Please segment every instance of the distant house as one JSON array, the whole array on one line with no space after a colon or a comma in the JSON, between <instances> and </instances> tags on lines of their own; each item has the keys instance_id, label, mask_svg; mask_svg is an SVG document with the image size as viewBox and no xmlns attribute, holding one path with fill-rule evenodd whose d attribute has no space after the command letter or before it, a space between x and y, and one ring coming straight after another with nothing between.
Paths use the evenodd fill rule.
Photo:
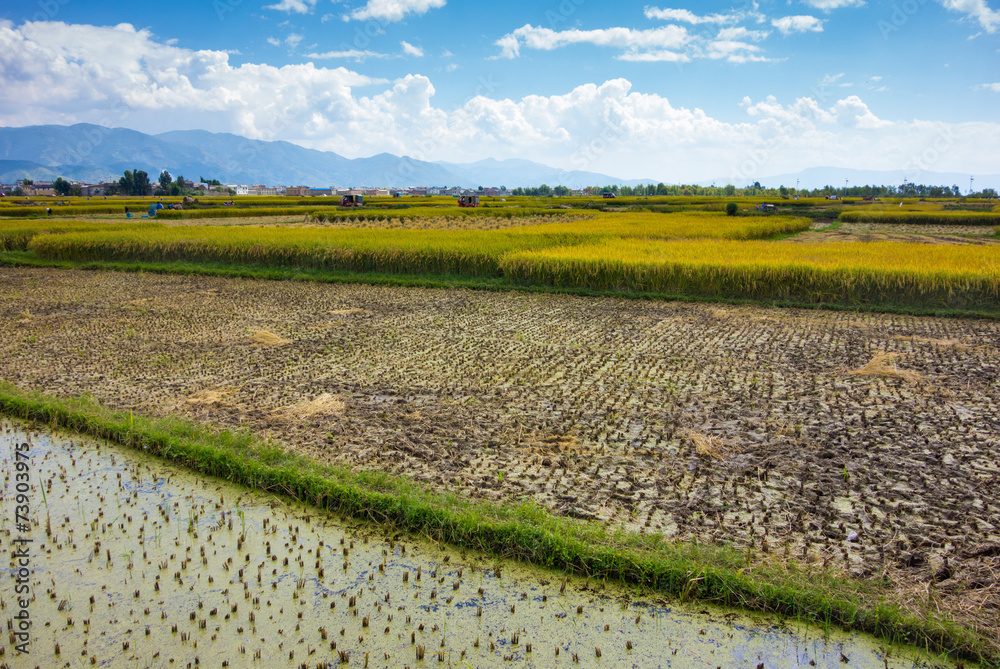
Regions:
<instances>
[{"instance_id":1,"label":"distant house","mask_svg":"<svg viewBox=\"0 0 1000 669\"><path fill-rule=\"evenodd\" d=\"M81 196L87 197L102 196L106 194L106 184L85 184L80 184Z\"/></svg>"},{"instance_id":2,"label":"distant house","mask_svg":"<svg viewBox=\"0 0 1000 669\"><path fill-rule=\"evenodd\" d=\"M310 188L306 186L301 186L297 187L285 187L285 195L289 196L300 197L310 196Z\"/></svg>"}]
</instances>

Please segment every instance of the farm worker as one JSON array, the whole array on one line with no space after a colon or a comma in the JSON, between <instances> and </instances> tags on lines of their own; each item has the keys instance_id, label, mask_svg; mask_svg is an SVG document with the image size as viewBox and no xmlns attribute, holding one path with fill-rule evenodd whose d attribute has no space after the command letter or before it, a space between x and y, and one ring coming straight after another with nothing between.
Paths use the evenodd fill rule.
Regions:
<instances>
[{"instance_id":1,"label":"farm worker","mask_svg":"<svg viewBox=\"0 0 1000 669\"><path fill-rule=\"evenodd\" d=\"M52 212L51 208L46 208L47 214L50 215L52 214Z\"/></svg>"}]
</instances>

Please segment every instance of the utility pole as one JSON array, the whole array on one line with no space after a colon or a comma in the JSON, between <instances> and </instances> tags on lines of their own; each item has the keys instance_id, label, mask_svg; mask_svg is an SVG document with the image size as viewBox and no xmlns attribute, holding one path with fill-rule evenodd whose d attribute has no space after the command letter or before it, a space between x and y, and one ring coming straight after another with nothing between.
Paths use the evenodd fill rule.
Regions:
<instances>
[{"instance_id":1,"label":"utility pole","mask_svg":"<svg viewBox=\"0 0 1000 669\"><path fill-rule=\"evenodd\" d=\"M970 176L970 182L969 195L971 195L973 191L973 185L974 177L972 176Z\"/></svg>"}]
</instances>

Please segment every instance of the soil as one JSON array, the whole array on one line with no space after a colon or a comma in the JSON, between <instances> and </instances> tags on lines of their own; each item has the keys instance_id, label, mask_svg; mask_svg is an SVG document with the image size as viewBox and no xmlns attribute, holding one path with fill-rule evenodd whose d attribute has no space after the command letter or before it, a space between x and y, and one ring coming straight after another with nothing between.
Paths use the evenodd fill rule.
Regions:
<instances>
[{"instance_id":1,"label":"soil","mask_svg":"<svg viewBox=\"0 0 1000 669\"><path fill-rule=\"evenodd\" d=\"M856 242L888 241L933 244L1000 244L1000 239L995 234L996 228L992 226L946 226L858 223L841 223L835 230L823 230L831 221L826 221L821 224L814 224L813 229L787 238L789 242Z\"/></svg>"},{"instance_id":2,"label":"soil","mask_svg":"<svg viewBox=\"0 0 1000 669\"><path fill-rule=\"evenodd\" d=\"M968 625L996 630L1000 616L1000 322L527 294L253 281L221 278L4 268L0 274L0 380L63 396L88 393L111 407L155 415L180 415L211 425L249 428L316 459L402 474L432 486L490 500L534 500L557 513L686 540L732 544L761 559L791 559L843 569L859 577L887 580L903 600L935 604Z\"/></svg>"}]
</instances>

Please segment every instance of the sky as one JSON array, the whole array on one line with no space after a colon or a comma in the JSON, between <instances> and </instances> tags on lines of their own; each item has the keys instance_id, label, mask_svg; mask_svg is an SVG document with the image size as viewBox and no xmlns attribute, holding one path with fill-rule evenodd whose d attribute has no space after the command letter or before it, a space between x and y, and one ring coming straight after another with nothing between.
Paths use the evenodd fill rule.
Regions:
<instances>
[{"instance_id":1,"label":"sky","mask_svg":"<svg viewBox=\"0 0 1000 669\"><path fill-rule=\"evenodd\" d=\"M91 123L155 133L181 129L201 129L265 140L282 140L355 158L386 152L426 160L530 159L563 169L593 171L625 178L689 183L722 177L741 183L814 167L1000 174L1000 0L783 0L779 1L607 3L585 0L486 3L455 0L208 0L159 3L111 3L76 0L39 0L0 5L0 126Z\"/></svg>"}]
</instances>

